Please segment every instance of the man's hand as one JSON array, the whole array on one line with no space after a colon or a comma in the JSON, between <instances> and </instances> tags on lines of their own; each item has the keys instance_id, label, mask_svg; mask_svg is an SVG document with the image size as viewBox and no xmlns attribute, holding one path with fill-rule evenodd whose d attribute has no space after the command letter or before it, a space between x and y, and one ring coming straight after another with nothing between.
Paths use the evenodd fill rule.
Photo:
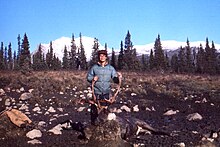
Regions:
<instances>
[{"instance_id":1,"label":"man's hand","mask_svg":"<svg viewBox=\"0 0 220 147\"><path fill-rule=\"evenodd\" d=\"M122 79L122 74L119 72L117 72L119 80L120 79Z\"/></svg>"},{"instance_id":2,"label":"man's hand","mask_svg":"<svg viewBox=\"0 0 220 147\"><path fill-rule=\"evenodd\" d=\"M94 76L93 81L97 82L96 81L98 80L98 76Z\"/></svg>"}]
</instances>

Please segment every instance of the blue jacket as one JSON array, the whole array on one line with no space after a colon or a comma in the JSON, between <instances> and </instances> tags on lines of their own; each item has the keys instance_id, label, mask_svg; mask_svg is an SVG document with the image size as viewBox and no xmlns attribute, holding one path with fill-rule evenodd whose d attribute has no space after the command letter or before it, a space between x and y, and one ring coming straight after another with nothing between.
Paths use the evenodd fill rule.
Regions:
<instances>
[{"instance_id":1,"label":"blue jacket","mask_svg":"<svg viewBox=\"0 0 220 147\"><path fill-rule=\"evenodd\" d=\"M94 86L94 93L97 94L106 94L110 93L110 80L114 78L115 77L117 77L117 73L114 67L109 64L108 64L103 67L101 65L97 64L93 65L91 69L89 71L87 75L87 81L91 83L93 79L94 76L98 76L98 80L96 82Z\"/></svg>"}]
</instances>

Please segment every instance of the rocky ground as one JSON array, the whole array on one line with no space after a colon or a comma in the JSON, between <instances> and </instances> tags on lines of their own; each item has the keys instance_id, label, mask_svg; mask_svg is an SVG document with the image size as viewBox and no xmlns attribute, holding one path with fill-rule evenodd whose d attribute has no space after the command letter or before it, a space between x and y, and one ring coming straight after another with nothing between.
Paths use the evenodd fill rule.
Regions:
<instances>
[{"instance_id":1,"label":"rocky ground","mask_svg":"<svg viewBox=\"0 0 220 147\"><path fill-rule=\"evenodd\" d=\"M219 115L220 109L220 80L219 76L195 75L156 74L156 73L123 73L123 78L121 90L115 103L110 106L110 110L115 112L116 115L121 117L126 116L137 118L146 122L156 129L171 133L170 136L162 135L144 134L130 137L125 141L131 146L178 146L182 147L187 146L219 146L220 142L220 119ZM60 124L66 120L71 120L74 122L80 122L86 126L90 126L89 104L78 104L77 101L82 98L91 98L91 89L89 84L86 80L86 72L58 72L35 72L30 74L24 75L20 73L14 73L0 72L0 108L1 112L7 109L11 108L19 110L28 116L32 122L32 126L18 127L12 123L6 115L1 115L0 120L0 140L1 146L80 146L92 146L90 140L80 139L80 132L73 130L64 130L60 128ZM117 85L112 84L112 88L113 94ZM29 135L35 131L34 136ZM95 147L95 142L92 142Z\"/></svg>"}]
</instances>

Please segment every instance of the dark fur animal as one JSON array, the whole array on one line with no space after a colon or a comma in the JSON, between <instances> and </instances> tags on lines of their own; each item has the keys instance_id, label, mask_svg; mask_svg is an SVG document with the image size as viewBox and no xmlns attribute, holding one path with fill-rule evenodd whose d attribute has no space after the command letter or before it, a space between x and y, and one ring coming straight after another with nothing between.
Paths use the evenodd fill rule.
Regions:
<instances>
[{"instance_id":1,"label":"dark fur animal","mask_svg":"<svg viewBox=\"0 0 220 147\"><path fill-rule=\"evenodd\" d=\"M170 134L164 131L161 131L156 129L152 127L147 123L146 122L136 118L129 116L122 117L116 116L115 119L111 120L108 120L108 116L109 114L113 114L111 113L110 113L107 115L99 115L103 118L99 119L102 120L98 123L102 123L104 121L115 121L119 124L121 132L121 138L125 140L131 137L133 137L139 135L142 133L150 132L151 134L158 135L165 135L170 136ZM70 120L68 120L60 124L64 126L63 129L70 130L74 130L79 132L82 134L78 137L81 139L86 139L87 137L85 131L86 126L85 126L80 122L73 122Z\"/></svg>"},{"instance_id":2,"label":"dark fur animal","mask_svg":"<svg viewBox=\"0 0 220 147\"><path fill-rule=\"evenodd\" d=\"M71 120L67 120L61 123L59 124L61 124L63 129L66 130L73 130L77 131L81 133L78 137L80 139L86 139L86 136L84 131L85 127L85 125L80 122L72 122Z\"/></svg>"},{"instance_id":3,"label":"dark fur animal","mask_svg":"<svg viewBox=\"0 0 220 147\"><path fill-rule=\"evenodd\" d=\"M161 131L152 127L147 123L144 121L133 117L127 116L123 118L118 116L117 115L115 122L116 120L119 124L121 129L122 138L125 139L130 138L128 137L139 135L144 132L144 133L148 132L155 135L165 135L170 136L170 133L163 131Z\"/></svg>"}]
</instances>

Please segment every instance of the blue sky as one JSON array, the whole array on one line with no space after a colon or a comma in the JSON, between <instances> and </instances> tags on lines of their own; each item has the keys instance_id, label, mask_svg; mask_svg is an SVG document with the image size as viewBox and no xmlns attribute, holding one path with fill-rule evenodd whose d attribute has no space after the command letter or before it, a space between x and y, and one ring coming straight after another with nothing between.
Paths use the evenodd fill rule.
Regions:
<instances>
[{"instance_id":1,"label":"blue sky","mask_svg":"<svg viewBox=\"0 0 220 147\"><path fill-rule=\"evenodd\" d=\"M17 50L17 37L19 33L23 39L25 31L27 34L30 45L30 50L33 51L39 43L48 43L63 36L70 37L74 32L75 38L79 37L79 33L81 32L83 36L95 37L99 39L100 42L103 46L106 42L109 48L119 48L122 39L123 42L128 30L130 31L132 41L134 45L142 45L154 42L158 34L160 34L162 40L169 40L186 41L187 37L188 37L190 41L205 41L207 36L211 42L212 40L216 43L220 43L220 0L180 0L182 1L176 0L0 0L0 40L6 47L11 41L13 50Z\"/></svg>"}]
</instances>

